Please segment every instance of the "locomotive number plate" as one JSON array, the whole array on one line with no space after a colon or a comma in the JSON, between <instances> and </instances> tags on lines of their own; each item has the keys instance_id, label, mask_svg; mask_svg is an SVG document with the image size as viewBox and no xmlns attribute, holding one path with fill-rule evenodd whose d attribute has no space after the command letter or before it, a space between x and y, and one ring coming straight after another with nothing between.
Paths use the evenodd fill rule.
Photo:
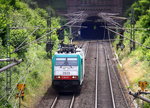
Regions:
<instances>
[{"instance_id":1,"label":"locomotive number plate","mask_svg":"<svg viewBox=\"0 0 150 108\"><path fill-rule=\"evenodd\" d=\"M70 75L70 72L63 72L63 75Z\"/></svg>"}]
</instances>

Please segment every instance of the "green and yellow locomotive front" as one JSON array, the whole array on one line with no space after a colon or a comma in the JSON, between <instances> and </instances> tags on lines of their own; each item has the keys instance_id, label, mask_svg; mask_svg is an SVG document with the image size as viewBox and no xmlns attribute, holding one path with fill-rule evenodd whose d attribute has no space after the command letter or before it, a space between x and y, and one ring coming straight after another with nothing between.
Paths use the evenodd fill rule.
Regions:
<instances>
[{"instance_id":1,"label":"green and yellow locomotive front","mask_svg":"<svg viewBox=\"0 0 150 108\"><path fill-rule=\"evenodd\" d=\"M84 72L83 63L83 57L79 54L56 54L53 56L52 63L52 84L53 88L54 88L59 91L74 91L72 92L79 90L83 80L84 75L83 70Z\"/></svg>"}]
</instances>

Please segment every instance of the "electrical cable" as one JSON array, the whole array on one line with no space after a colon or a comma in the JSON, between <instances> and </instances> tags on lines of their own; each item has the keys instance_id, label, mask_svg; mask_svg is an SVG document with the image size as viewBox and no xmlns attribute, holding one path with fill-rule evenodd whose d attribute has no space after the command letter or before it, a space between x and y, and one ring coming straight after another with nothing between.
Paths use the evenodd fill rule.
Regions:
<instances>
[{"instance_id":1,"label":"electrical cable","mask_svg":"<svg viewBox=\"0 0 150 108\"><path fill-rule=\"evenodd\" d=\"M27 79L27 77L30 71L29 72L29 68L28 67L28 71L25 77L23 85L24 83L25 85L25 83ZM30 63L30 67L32 67L32 66L35 61L35 60L34 58L31 65ZM14 108L16 108L16 103L17 103L16 101L15 106ZM21 94L21 90L19 94L20 95Z\"/></svg>"},{"instance_id":2,"label":"electrical cable","mask_svg":"<svg viewBox=\"0 0 150 108\"><path fill-rule=\"evenodd\" d=\"M127 30L131 30L131 29L131 28L125 28L121 27L123 28L117 27L111 27L111 26L108 28L115 29ZM134 30L143 30L147 31L150 30L150 28L138 28L134 27L136 28L132 28Z\"/></svg>"},{"instance_id":3,"label":"electrical cable","mask_svg":"<svg viewBox=\"0 0 150 108\"><path fill-rule=\"evenodd\" d=\"M30 44L29 45L35 42L36 41L37 41L49 34L53 32L53 31L59 29L57 28L53 29L55 30L48 32L50 33L47 33L41 37L29 43L27 43L27 45ZM21 47L25 42L27 39L27 37L15 50L14 52L18 51L24 47L27 46L25 45L22 47ZM75 19L72 20L74 21L70 21L64 25L62 26L68 26L66 25L72 23L71 26L72 26L77 22L77 18ZM26 76L21 76L23 77L19 78L18 82L16 83L17 84L24 78L25 78L24 82L26 82L27 76L27 74L28 76L29 70L28 72L26 75ZM15 90L16 86L16 85L15 86L12 90L10 95L7 100L8 101L9 101ZM29 36L33 34L36 30L40 29L38 28L36 28ZM7 104L6 102L5 107ZM78 18L79 18L79 17L78 16ZM33 65L33 62L32 63ZM15 105L16 105L16 104L15 103Z\"/></svg>"},{"instance_id":4,"label":"electrical cable","mask_svg":"<svg viewBox=\"0 0 150 108\"><path fill-rule=\"evenodd\" d=\"M28 75L29 71L28 71L27 70L28 68L29 69L34 62L34 59L28 66L26 70L23 72L25 73L26 71L28 72L24 75L26 76L19 77L21 78L17 81L17 82L13 89L12 89L11 93L7 99L8 102L14 94L15 88L16 90L16 86L22 79L26 78L27 74ZM5 106L9 103L7 103L3 106ZM30 61L27 61L27 65L29 62Z\"/></svg>"},{"instance_id":5,"label":"electrical cable","mask_svg":"<svg viewBox=\"0 0 150 108\"><path fill-rule=\"evenodd\" d=\"M53 29L53 30L45 35L44 35L39 38L35 40L30 43L27 43L25 46L29 45L33 43L46 36L56 30L58 29L56 28ZM82 15L83 11L82 13L77 16L79 17L72 19L74 20L70 21L62 26L63 27L64 26L68 26L68 24L73 23L72 25L73 25L78 21L75 21L79 18L80 20L79 16L80 17L79 15ZM23 48L24 46L20 48L19 47L25 42L27 38L12 52L12 53L16 52ZM29 36L33 34L35 31L39 29L40 28L36 28ZM73 14L73 13L72 12L72 14Z\"/></svg>"},{"instance_id":6,"label":"electrical cable","mask_svg":"<svg viewBox=\"0 0 150 108\"><path fill-rule=\"evenodd\" d=\"M109 28L105 28L110 31L123 37L133 42L134 42L139 45L144 47L145 48L150 49L150 47L148 46L144 46L142 43L135 41L134 40L124 36L124 35L121 34L116 32L113 30ZM106 16L98 14L104 19L102 20L104 20L122 29L120 24L119 24L113 20L111 20L113 19L109 17L111 16Z\"/></svg>"},{"instance_id":7,"label":"electrical cable","mask_svg":"<svg viewBox=\"0 0 150 108\"><path fill-rule=\"evenodd\" d=\"M40 28L36 28L32 33L28 35L26 39L16 48L16 50L23 45L28 38L30 36L38 30Z\"/></svg>"},{"instance_id":8,"label":"electrical cable","mask_svg":"<svg viewBox=\"0 0 150 108\"><path fill-rule=\"evenodd\" d=\"M10 97L8 98L8 102L9 100L12 95L10 95ZM14 91L16 87L14 87L13 91ZM19 79L18 83L20 81ZM22 80L22 79L21 78L21 80ZM12 93L13 93L13 92L12 91Z\"/></svg>"},{"instance_id":9,"label":"electrical cable","mask_svg":"<svg viewBox=\"0 0 150 108\"><path fill-rule=\"evenodd\" d=\"M16 84L17 84L22 80L24 76L20 77ZM15 90L16 86L17 85L15 85L12 90L11 92L12 92ZM23 74L27 71L23 71L25 72L20 74ZM30 61L27 61L27 65L29 62ZM9 94L11 95L13 93ZM8 98L9 98L9 97L8 96Z\"/></svg>"},{"instance_id":10,"label":"electrical cable","mask_svg":"<svg viewBox=\"0 0 150 108\"><path fill-rule=\"evenodd\" d=\"M48 33L47 33L39 38L29 43L28 43L22 47L16 49L12 52L11 53L17 52L18 51L31 44L36 42L42 38L53 32L58 29L60 28L56 28L54 29ZM63 26L67 26L69 23L73 23L71 26L75 24L77 22L75 21L69 21L69 22L62 26L63 28Z\"/></svg>"},{"instance_id":11,"label":"electrical cable","mask_svg":"<svg viewBox=\"0 0 150 108\"><path fill-rule=\"evenodd\" d=\"M58 29L60 28L54 28L53 30L43 35L37 39L29 43L28 43L25 45L17 49L16 49L12 52L11 53L17 52L18 51L29 45L30 45L38 41L42 38L53 32ZM68 24L72 22L73 21L69 21L69 22L62 26L66 26Z\"/></svg>"},{"instance_id":12,"label":"electrical cable","mask_svg":"<svg viewBox=\"0 0 150 108\"><path fill-rule=\"evenodd\" d=\"M134 41L134 40L127 37L117 32L115 32L115 31L108 28L105 28L108 30L116 34L120 35L120 36L125 38L133 42L134 42L139 45L147 49L150 49L150 47L148 46L146 46L141 43L137 41Z\"/></svg>"}]
</instances>

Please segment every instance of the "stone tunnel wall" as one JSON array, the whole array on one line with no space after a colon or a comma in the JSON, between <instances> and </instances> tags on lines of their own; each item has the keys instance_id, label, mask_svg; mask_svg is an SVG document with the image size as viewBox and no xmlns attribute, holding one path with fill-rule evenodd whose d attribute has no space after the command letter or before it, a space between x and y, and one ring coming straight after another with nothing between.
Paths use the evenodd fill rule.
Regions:
<instances>
[{"instance_id":1,"label":"stone tunnel wall","mask_svg":"<svg viewBox=\"0 0 150 108\"><path fill-rule=\"evenodd\" d=\"M123 10L122 6L123 2L123 0L67 0L67 11L68 13L80 11L84 11L86 13L91 16L97 16L97 14L101 12L116 13L122 14Z\"/></svg>"}]
</instances>

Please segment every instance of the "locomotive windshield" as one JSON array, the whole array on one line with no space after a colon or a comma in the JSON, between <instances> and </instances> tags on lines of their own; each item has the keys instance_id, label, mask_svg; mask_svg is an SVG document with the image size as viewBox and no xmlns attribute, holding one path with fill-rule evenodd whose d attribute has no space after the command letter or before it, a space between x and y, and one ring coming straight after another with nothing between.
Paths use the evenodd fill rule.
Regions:
<instances>
[{"instance_id":1,"label":"locomotive windshield","mask_svg":"<svg viewBox=\"0 0 150 108\"><path fill-rule=\"evenodd\" d=\"M56 58L56 62L55 65L58 66L77 66L78 65L77 60L77 58Z\"/></svg>"}]
</instances>

